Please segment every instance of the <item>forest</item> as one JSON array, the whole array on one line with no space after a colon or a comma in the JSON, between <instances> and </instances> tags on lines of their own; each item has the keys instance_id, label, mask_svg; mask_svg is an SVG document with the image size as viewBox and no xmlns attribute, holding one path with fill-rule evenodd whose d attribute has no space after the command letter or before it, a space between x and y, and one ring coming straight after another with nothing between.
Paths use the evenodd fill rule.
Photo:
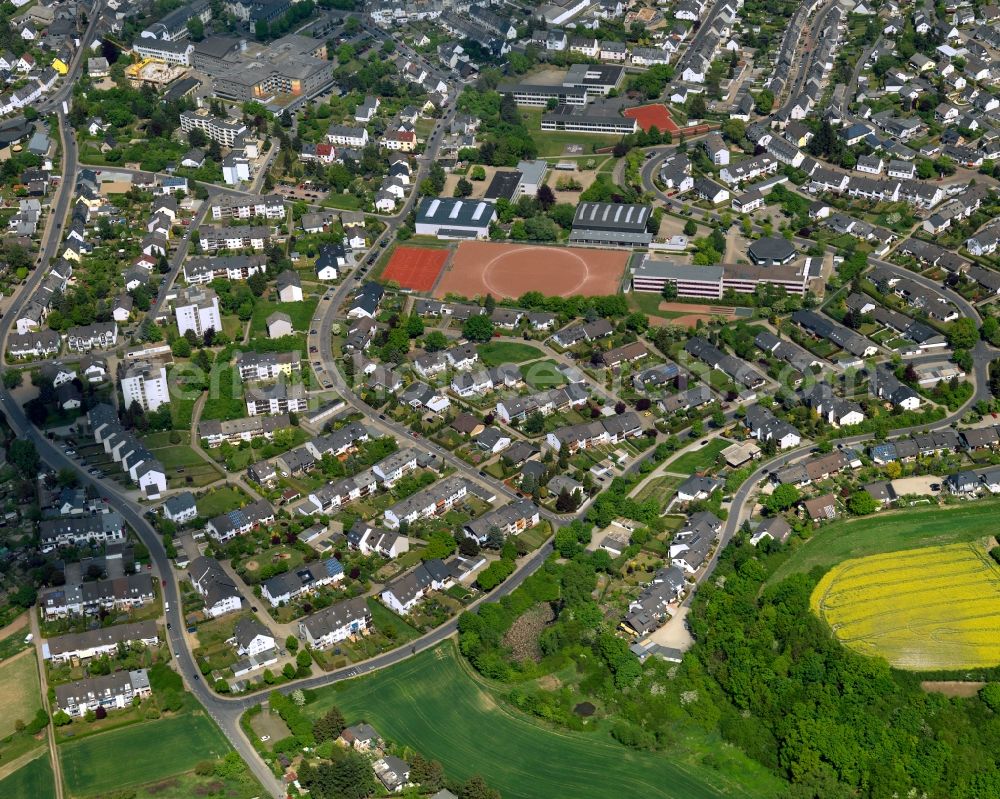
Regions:
<instances>
[{"instance_id":1,"label":"forest","mask_svg":"<svg viewBox=\"0 0 1000 799\"><path fill-rule=\"evenodd\" d=\"M758 552L740 533L724 552L713 578L700 586L687 621L697 642L679 666L651 658L642 664L629 652L627 642L614 632L615 622L593 598L600 570L616 573L622 565L569 546L561 553L570 560L549 562L509 596L461 616L459 623L461 652L481 674L510 685L509 700L520 709L562 726L579 729L581 721L572 713L574 703L587 698L602 707L612 735L627 746L665 751L692 727L721 736L788 783L789 799L827 799L913 797L965 799L1000 796L1000 686L990 682L974 698L960 699L922 691L918 675L892 670L885 661L863 657L841 646L809 607L809 596L822 571L794 575L762 591L769 576L786 557L780 547ZM518 635L526 618L546 607L551 618L538 633L534 657ZM539 678L559 672L562 686L545 691ZM576 678L567 683L567 674L575 664Z\"/></svg>"},{"instance_id":2,"label":"forest","mask_svg":"<svg viewBox=\"0 0 1000 799\"><path fill-rule=\"evenodd\" d=\"M1000 709L992 683L972 699L952 699L920 690L920 676L892 670L883 660L862 657L841 646L809 607L810 594L821 572L794 575L762 592L761 587L781 557L762 560L742 536L727 548L712 580L700 586L688 622L697 641L692 653L726 695L718 725L722 735L790 782L794 799L856 797L926 796L959 799L1000 795Z\"/></svg>"}]
</instances>

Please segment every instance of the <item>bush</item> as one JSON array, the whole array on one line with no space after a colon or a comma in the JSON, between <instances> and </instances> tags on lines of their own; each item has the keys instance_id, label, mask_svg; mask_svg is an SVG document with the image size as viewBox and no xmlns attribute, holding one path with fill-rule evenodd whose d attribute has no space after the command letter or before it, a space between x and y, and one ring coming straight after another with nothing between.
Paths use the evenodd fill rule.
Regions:
<instances>
[{"instance_id":1,"label":"bush","mask_svg":"<svg viewBox=\"0 0 1000 799\"><path fill-rule=\"evenodd\" d=\"M294 702L294 701L277 691L272 691L269 697L270 706L279 715L289 728L292 734L300 739L304 745L311 746L315 744L311 721Z\"/></svg>"},{"instance_id":2,"label":"bush","mask_svg":"<svg viewBox=\"0 0 1000 799\"><path fill-rule=\"evenodd\" d=\"M49 724L49 718L44 710L39 709L29 723L23 726L23 731L32 736L37 734L43 730Z\"/></svg>"},{"instance_id":3,"label":"bush","mask_svg":"<svg viewBox=\"0 0 1000 799\"><path fill-rule=\"evenodd\" d=\"M618 721L613 726L611 732L612 736L622 744L629 747L639 749L651 749L655 747L655 736L651 733L635 725L625 721Z\"/></svg>"},{"instance_id":4,"label":"bush","mask_svg":"<svg viewBox=\"0 0 1000 799\"><path fill-rule=\"evenodd\" d=\"M206 760L197 763L194 770L195 774L199 776L210 776L214 771L214 762Z\"/></svg>"}]
</instances>

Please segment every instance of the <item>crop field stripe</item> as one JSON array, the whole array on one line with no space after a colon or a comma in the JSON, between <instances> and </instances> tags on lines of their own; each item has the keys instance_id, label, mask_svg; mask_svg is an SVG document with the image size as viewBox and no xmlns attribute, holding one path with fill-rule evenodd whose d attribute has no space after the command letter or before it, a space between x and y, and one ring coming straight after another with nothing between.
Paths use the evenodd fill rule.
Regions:
<instances>
[{"instance_id":1,"label":"crop field stripe","mask_svg":"<svg viewBox=\"0 0 1000 799\"><path fill-rule=\"evenodd\" d=\"M787 560L779 566L768 580L768 584L776 584L793 573L806 572L816 566L830 568L851 559L883 556L887 553L911 553L917 548L940 547L961 542L968 542L992 535L996 532L996 520L1000 512L1000 501L987 498L976 502L946 508L914 509L881 512L877 518L843 519L824 526L809 540L795 549Z\"/></svg>"},{"instance_id":2,"label":"crop field stripe","mask_svg":"<svg viewBox=\"0 0 1000 799\"><path fill-rule=\"evenodd\" d=\"M56 794L54 777L47 748L43 748L39 755L4 778L0 782L0 796L4 799L54 799Z\"/></svg>"}]
</instances>

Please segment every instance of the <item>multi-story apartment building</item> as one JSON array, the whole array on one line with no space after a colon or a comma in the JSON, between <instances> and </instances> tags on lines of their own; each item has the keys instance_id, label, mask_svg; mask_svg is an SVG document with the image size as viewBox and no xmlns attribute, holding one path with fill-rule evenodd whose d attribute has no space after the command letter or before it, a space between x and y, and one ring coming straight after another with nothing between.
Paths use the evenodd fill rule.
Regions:
<instances>
[{"instance_id":1,"label":"multi-story apartment building","mask_svg":"<svg viewBox=\"0 0 1000 799\"><path fill-rule=\"evenodd\" d=\"M122 373L120 383L124 400L124 406L128 409L133 403L137 403L147 412L154 412L162 405L170 402L167 380L167 374L164 366L143 361L137 361L129 365Z\"/></svg>"},{"instance_id":2,"label":"multi-story apartment building","mask_svg":"<svg viewBox=\"0 0 1000 799\"><path fill-rule=\"evenodd\" d=\"M183 335L189 330L193 331L197 336L203 336L207 330L222 331L222 324L218 297L212 289L199 287L190 287L178 291L177 297L174 303L174 310L179 334Z\"/></svg>"},{"instance_id":3,"label":"multi-story apartment building","mask_svg":"<svg viewBox=\"0 0 1000 799\"><path fill-rule=\"evenodd\" d=\"M201 129L209 139L225 147L233 147L248 131L244 123L236 121L228 121L211 115L203 111L196 112L182 112L179 117L181 129L185 134L195 129Z\"/></svg>"}]
</instances>

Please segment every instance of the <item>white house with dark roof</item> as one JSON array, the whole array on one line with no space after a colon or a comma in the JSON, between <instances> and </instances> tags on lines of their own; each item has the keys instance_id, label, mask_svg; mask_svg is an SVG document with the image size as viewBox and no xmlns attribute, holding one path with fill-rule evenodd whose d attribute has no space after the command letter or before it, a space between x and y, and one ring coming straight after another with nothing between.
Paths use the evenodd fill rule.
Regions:
<instances>
[{"instance_id":1,"label":"white house with dark roof","mask_svg":"<svg viewBox=\"0 0 1000 799\"><path fill-rule=\"evenodd\" d=\"M261 596L268 600L272 607L278 607L304 595L311 593L320 587L336 583L344 579L344 568L334 557L323 561L317 561L304 565L296 570L277 575L264 582L261 589Z\"/></svg>"},{"instance_id":2,"label":"white house with dark roof","mask_svg":"<svg viewBox=\"0 0 1000 799\"><path fill-rule=\"evenodd\" d=\"M239 610L242 606L242 596L234 581L215 559L202 556L191 561L188 569L193 587L204 599L204 611L208 616L215 618Z\"/></svg>"},{"instance_id":3,"label":"white house with dark roof","mask_svg":"<svg viewBox=\"0 0 1000 799\"><path fill-rule=\"evenodd\" d=\"M365 633L371 623L372 617L365 597L361 596L329 606L298 621L300 633L310 647L317 649L325 649L340 641Z\"/></svg>"},{"instance_id":4,"label":"white house with dark roof","mask_svg":"<svg viewBox=\"0 0 1000 799\"><path fill-rule=\"evenodd\" d=\"M69 683L55 687L56 700L55 704L61 710L71 716L83 717L89 711L95 711L99 706L106 710L123 709L129 706L136 697L144 698L152 694L148 676L145 669L131 671L122 671Z\"/></svg>"},{"instance_id":5,"label":"white house with dark roof","mask_svg":"<svg viewBox=\"0 0 1000 799\"><path fill-rule=\"evenodd\" d=\"M389 608L400 615L408 615L430 590L442 590L454 583L450 571L440 559L435 559L424 562L402 576L390 582L381 593L381 599Z\"/></svg>"},{"instance_id":6,"label":"white house with dark roof","mask_svg":"<svg viewBox=\"0 0 1000 799\"><path fill-rule=\"evenodd\" d=\"M186 491L171 497L163 504L162 510L164 517L178 524L182 524L197 517L198 513L196 502L193 495L190 491Z\"/></svg>"},{"instance_id":7,"label":"white house with dark roof","mask_svg":"<svg viewBox=\"0 0 1000 799\"><path fill-rule=\"evenodd\" d=\"M263 624L254 617L245 617L238 620L234 628L234 634L230 641L235 647L239 656L256 656L275 649L275 638L272 632Z\"/></svg>"}]
</instances>

